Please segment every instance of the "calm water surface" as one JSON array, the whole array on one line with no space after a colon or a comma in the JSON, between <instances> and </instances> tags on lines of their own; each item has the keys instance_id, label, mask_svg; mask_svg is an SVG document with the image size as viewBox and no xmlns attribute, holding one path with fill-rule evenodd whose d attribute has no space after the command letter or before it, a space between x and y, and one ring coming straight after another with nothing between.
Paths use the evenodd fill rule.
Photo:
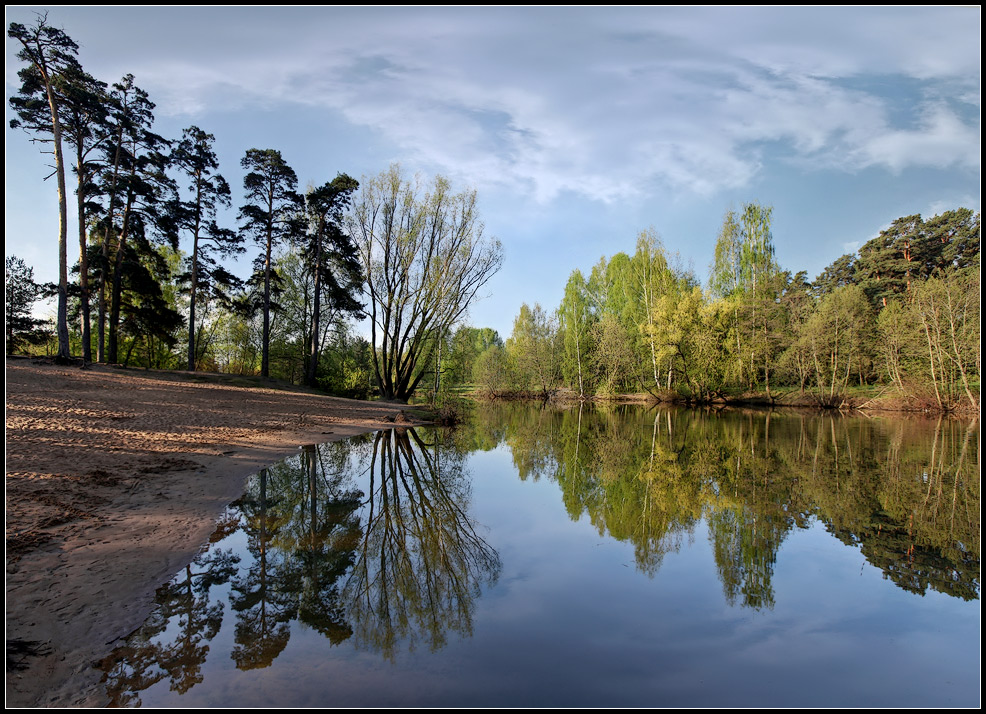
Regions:
<instances>
[{"instance_id":1,"label":"calm water surface","mask_svg":"<svg viewBox=\"0 0 986 714\"><path fill-rule=\"evenodd\" d=\"M228 508L207 548L158 593L159 609L104 665L106 691L116 706L979 706L980 697L980 450L978 422L900 420L813 414L713 413L629 408L544 410L524 405L487 405L466 428L396 430L309 448L253 477L244 496Z\"/></svg>"}]
</instances>

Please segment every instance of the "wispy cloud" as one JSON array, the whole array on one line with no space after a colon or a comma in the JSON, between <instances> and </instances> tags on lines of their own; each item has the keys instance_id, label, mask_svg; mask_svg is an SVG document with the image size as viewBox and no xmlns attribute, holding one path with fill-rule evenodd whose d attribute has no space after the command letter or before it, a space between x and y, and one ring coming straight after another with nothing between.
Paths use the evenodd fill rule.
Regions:
<instances>
[{"instance_id":1,"label":"wispy cloud","mask_svg":"<svg viewBox=\"0 0 986 714\"><path fill-rule=\"evenodd\" d=\"M875 166L898 172L913 166L980 168L979 122L954 110L953 103L978 104L980 50L979 11L967 8L738 8L605 9L497 8L360 8L274 11L266 9L228 11L197 9L199 21L170 41L164 29L142 40L141 52L120 59L140 62L138 80L154 92L161 112L194 116L219 106L225 109L305 105L325 108L357 126L372 128L413 160L479 184L519 185L542 202L568 191L607 202L639 196L645 187L703 195L744 186L759 173L764 152L807 166L852 171ZM926 100L903 112L889 109L900 77L924 87ZM871 74L884 78L863 88L840 81Z\"/></svg>"}]
</instances>

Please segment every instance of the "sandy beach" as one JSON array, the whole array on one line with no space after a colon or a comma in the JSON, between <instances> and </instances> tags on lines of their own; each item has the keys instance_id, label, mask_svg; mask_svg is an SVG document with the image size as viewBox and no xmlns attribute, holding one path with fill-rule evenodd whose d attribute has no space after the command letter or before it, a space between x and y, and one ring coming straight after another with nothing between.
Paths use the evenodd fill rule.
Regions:
<instances>
[{"instance_id":1,"label":"sandy beach","mask_svg":"<svg viewBox=\"0 0 986 714\"><path fill-rule=\"evenodd\" d=\"M23 359L6 359L6 616L7 668L6 705L10 707L104 706L99 671L92 666L145 620L151 609L155 589L191 560L209 536L223 508L240 495L247 476L295 451L303 444L328 441L392 425L403 405L340 399L298 391L249 387L205 381L189 373L146 372L102 366L64 367Z\"/></svg>"}]
</instances>

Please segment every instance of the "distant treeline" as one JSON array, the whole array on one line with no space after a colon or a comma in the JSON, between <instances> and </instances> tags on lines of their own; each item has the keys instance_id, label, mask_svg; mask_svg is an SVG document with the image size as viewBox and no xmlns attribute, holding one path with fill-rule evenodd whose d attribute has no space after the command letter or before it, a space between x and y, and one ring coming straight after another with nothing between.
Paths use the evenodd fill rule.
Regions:
<instances>
[{"instance_id":1,"label":"distant treeline","mask_svg":"<svg viewBox=\"0 0 986 714\"><path fill-rule=\"evenodd\" d=\"M473 376L478 386L491 396L524 394L546 398L563 389L581 398L645 392L656 398L703 402L753 395L773 401L782 391L825 407L842 405L853 388L880 385L899 407L944 410L979 407L980 359L980 215L962 207L923 221L920 215L901 217L855 253L842 256L810 282L805 273L784 271L775 261L771 227L771 208L753 203L725 214L706 288L665 248L653 230L639 234L634 254L618 253L595 264L587 278L576 269L569 278L562 303L554 311L522 305L506 344L494 344L476 357Z\"/></svg>"}]
</instances>

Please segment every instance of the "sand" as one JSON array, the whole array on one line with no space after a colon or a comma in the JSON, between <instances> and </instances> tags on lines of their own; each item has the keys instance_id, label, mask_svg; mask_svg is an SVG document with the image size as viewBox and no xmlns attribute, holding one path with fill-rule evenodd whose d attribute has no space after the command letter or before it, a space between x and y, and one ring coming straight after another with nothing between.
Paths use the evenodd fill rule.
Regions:
<instances>
[{"instance_id":1,"label":"sand","mask_svg":"<svg viewBox=\"0 0 986 714\"><path fill-rule=\"evenodd\" d=\"M341 399L301 391L246 387L200 381L189 373L144 372L97 365L83 369L8 358L6 364L6 574L7 706L105 706L99 671L92 666L145 620L152 608L154 591L195 556L225 506L241 495L247 476L311 443L329 441L388 426L401 417L402 405Z\"/></svg>"}]
</instances>

